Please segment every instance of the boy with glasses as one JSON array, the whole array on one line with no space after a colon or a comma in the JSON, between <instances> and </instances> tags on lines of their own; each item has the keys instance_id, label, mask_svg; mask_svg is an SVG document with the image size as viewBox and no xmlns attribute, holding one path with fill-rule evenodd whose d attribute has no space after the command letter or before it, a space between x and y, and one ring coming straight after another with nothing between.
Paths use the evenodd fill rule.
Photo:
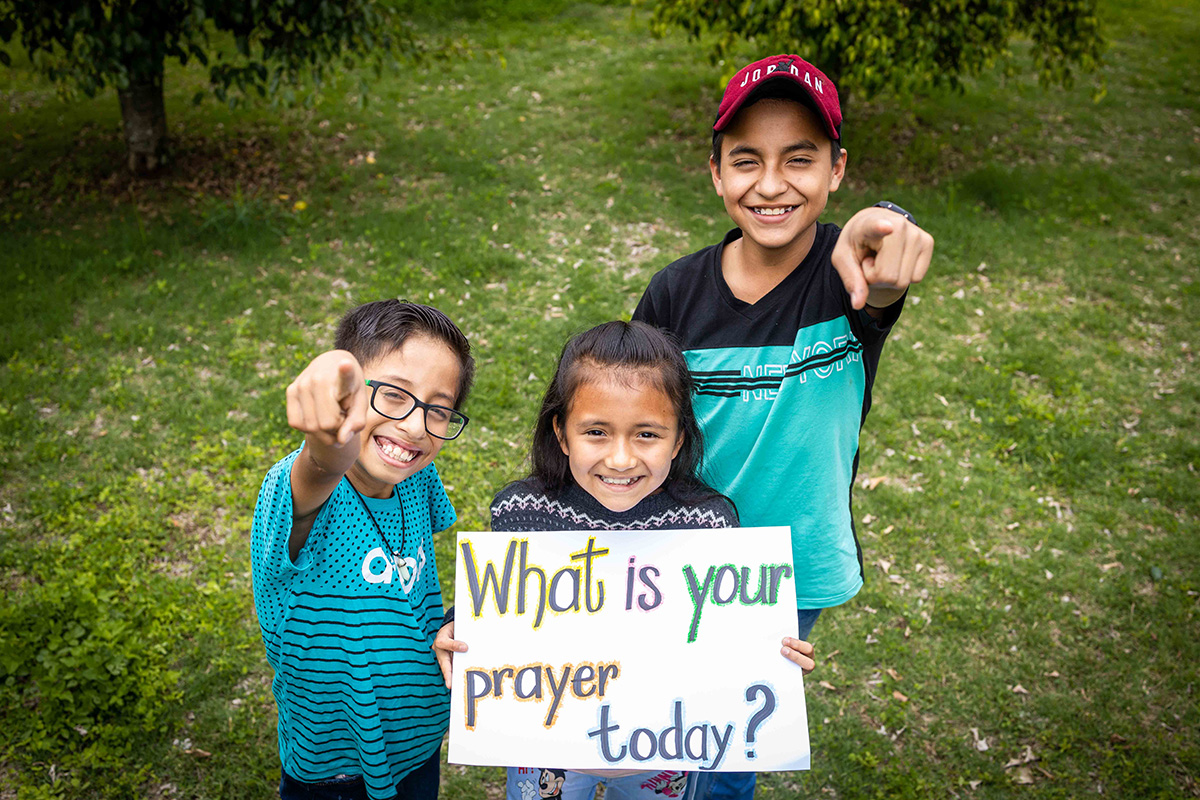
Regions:
<instances>
[{"instance_id":1,"label":"boy with glasses","mask_svg":"<svg viewBox=\"0 0 1200 800\"><path fill-rule=\"evenodd\" d=\"M449 527L457 518L432 461L445 441L458 437L468 420L460 411L473 380L474 363L466 337L443 313L427 306L387 299L348 311L338 326L334 350L318 355L287 388L287 422L306 436L302 447L272 466L260 489L252 530L252 560L255 603L277 699L282 800L317 797L435 799L438 791L440 746L448 726L449 696L431 647L443 613L432 535Z\"/></svg>"}]
</instances>

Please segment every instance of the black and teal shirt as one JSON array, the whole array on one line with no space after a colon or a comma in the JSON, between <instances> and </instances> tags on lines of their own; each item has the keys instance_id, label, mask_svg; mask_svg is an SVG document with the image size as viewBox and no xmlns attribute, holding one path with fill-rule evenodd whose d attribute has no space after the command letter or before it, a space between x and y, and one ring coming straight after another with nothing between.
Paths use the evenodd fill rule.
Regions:
<instances>
[{"instance_id":1,"label":"black and teal shirt","mask_svg":"<svg viewBox=\"0 0 1200 800\"><path fill-rule=\"evenodd\" d=\"M851 489L857 468L859 433L871 405L871 390L883 343L903 304L899 301L878 320L852 308L846 290L830 259L840 229L833 224L819 224L809 255L775 288L753 305L735 298L722 276L721 263L724 247L743 235L735 228L719 243L678 260L653 277L632 317L672 332L680 341L696 383L695 410L706 440L704 480L734 501L744 526L791 526L798 608L821 608L837 605L853 597L862 586L862 559L851 516Z\"/></svg>"}]
</instances>

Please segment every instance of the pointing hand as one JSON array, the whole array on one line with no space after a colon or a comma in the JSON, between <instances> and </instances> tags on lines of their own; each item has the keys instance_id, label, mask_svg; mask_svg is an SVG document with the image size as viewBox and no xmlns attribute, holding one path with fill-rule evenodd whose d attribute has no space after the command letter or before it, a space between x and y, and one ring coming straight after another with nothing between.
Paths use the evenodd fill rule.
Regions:
<instances>
[{"instance_id":1,"label":"pointing hand","mask_svg":"<svg viewBox=\"0 0 1200 800\"><path fill-rule=\"evenodd\" d=\"M287 413L289 425L329 445L341 447L350 442L365 425L370 396L361 367L353 355L345 351L330 351L315 358L287 388Z\"/></svg>"},{"instance_id":2,"label":"pointing hand","mask_svg":"<svg viewBox=\"0 0 1200 800\"><path fill-rule=\"evenodd\" d=\"M920 282L924 278L930 264L934 243L933 237L898 213L883 208L873 207L859 211L847 223L842 231L831 258L834 267L842 279L855 310L869 305L875 308L884 308L896 302L912 284Z\"/></svg>"}]
</instances>

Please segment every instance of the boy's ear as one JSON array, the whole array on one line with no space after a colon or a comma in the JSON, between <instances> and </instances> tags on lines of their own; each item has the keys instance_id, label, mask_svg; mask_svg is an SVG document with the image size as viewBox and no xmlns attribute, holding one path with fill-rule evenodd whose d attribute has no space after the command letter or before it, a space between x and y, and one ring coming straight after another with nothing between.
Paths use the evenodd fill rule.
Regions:
<instances>
[{"instance_id":1,"label":"boy's ear","mask_svg":"<svg viewBox=\"0 0 1200 800\"><path fill-rule=\"evenodd\" d=\"M710 173L714 187L718 196L723 198L723 191L720 173L720 166L711 154L709 160Z\"/></svg>"},{"instance_id":2,"label":"boy's ear","mask_svg":"<svg viewBox=\"0 0 1200 800\"><path fill-rule=\"evenodd\" d=\"M831 173L829 189L830 192L837 191L844 176L848 158L848 154L845 148L841 148L841 154Z\"/></svg>"},{"instance_id":3,"label":"boy's ear","mask_svg":"<svg viewBox=\"0 0 1200 800\"><path fill-rule=\"evenodd\" d=\"M553 419L553 429L563 454L569 456L569 450L558 419Z\"/></svg>"},{"instance_id":4,"label":"boy's ear","mask_svg":"<svg viewBox=\"0 0 1200 800\"><path fill-rule=\"evenodd\" d=\"M671 458L672 462L677 457L682 447L686 434L681 430L678 435L677 439Z\"/></svg>"}]
</instances>

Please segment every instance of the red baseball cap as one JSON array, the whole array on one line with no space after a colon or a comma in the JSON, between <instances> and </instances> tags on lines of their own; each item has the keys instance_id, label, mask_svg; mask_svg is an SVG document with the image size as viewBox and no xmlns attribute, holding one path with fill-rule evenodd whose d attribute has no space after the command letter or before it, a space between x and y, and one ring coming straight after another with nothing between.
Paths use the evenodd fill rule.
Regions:
<instances>
[{"instance_id":1,"label":"red baseball cap","mask_svg":"<svg viewBox=\"0 0 1200 800\"><path fill-rule=\"evenodd\" d=\"M740 109L759 97L764 86L771 84L773 88L780 85L794 87L797 97L816 112L831 139L841 140L842 117L837 91L832 81L814 66L798 56L785 54L771 56L752 63L739 70L726 86L713 128L714 132L724 131L729 125Z\"/></svg>"}]
</instances>

